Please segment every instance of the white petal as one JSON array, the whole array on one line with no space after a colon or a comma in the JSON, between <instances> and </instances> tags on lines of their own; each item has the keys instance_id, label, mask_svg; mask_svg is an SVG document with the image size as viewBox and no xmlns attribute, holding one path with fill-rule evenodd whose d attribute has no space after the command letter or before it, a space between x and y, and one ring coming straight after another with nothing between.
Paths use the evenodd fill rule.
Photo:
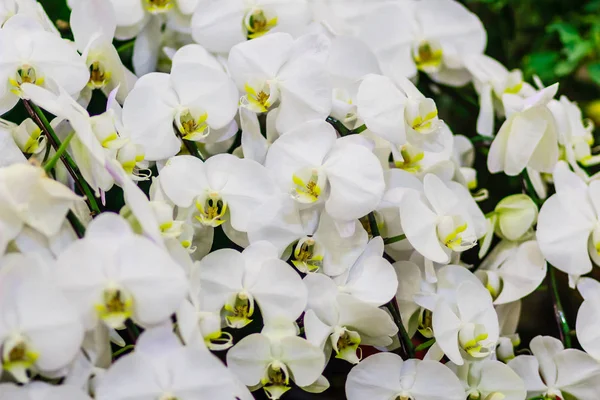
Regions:
<instances>
[{"instance_id":1,"label":"white petal","mask_svg":"<svg viewBox=\"0 0 600 400\"><path fill-rule=\"evenodd\" d=\"M259 334L252 334L245 337L227 352L227 365L238 378L247 386L253 386L258 384L263 376L268 365L271 361L271 343L265 335Z\"/></svg>"},{"instance_id":2,"label":"white petal","mask_svg":"<svg viewBox=\"0 0 600 400\"><path fill-rule=\"evenodd\" d=\"M348 375L346 382L346 395L349 400L362 400L366 399L381 400L389 400L402 391L401 376L403 361L398 355L391 353L377 353L366 358L353 368Z\"/></svg>"}]
</instances>

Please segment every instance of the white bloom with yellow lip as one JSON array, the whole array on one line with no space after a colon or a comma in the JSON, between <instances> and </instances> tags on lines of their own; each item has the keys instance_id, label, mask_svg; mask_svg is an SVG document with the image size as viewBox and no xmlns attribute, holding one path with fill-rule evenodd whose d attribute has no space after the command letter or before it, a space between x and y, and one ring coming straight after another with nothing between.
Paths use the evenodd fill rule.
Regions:
<instances>
[{"instance_id":1,"label":"white bloom with yellow lip","mask_svg":"<svg viewBox=\"0 0 600 400\"><path fill-rule=\"evenodd\" d=\"M109 0L115 12L117 29L115 35L116 39L121 40L128 40L138 36L144 35L149 25L155 22L162 23L167 22L170 27L179 30L189 29L189 22L198 0ZM79 3L84 0L71 1L74 3ZM76 8L76 4L71 5Z\"/></svg>"},{"instance_id":2,"label":"white bloom with yellow lip","mask_svg":"<svg viewBox=\"0 0 600 400\"><path fill-rule=\"evenodd\" d=\"M404 361L397 354L384 352L369 356L351 370L346 381L346 396L348 400L387 400L394 399L407 400L412 399L417 400L426 399L465 400L465 392L459 380L448 367L436 361L412 359Z\"/></svg>"},{"instance_id":3,"label":"white bloom with yellow lip","mask_svg":"<svg viewBox=\"0 0 600 400\"><path fill-rule=\"evenodd\" d=\"M520 355L508 362L509 366L524 380L528 398L539 396L550 398L574 398L580 400L595 400L600 390L600 363L584 352L576 349L565 349L563 344L558 339L548 336L538 336L530 341L530 348L533 355Z\"/></svg>"},{"instance_id":4,"label":"white bloom with yellow lip","mask_svg":"<svg viewBox=\"0 0 600 400\"><path fill-rule=\"evenodd\" d=\"M402 227L411 245L425 257L435 262L444 263L449 262L452 252L461 252L476 246L478 238L482 237L485 233L485 217L465 187L455 182L444 182L433 174L427 174L424 179L423 193L415 190L407 192L403 197L400 206L400 214Z\"/></svg>"},{"instance_id":5,"label":"white bloom with yellow lip","mask_svg":"<svg viewBox=\"0 0 600 400\"><path fill-rule=\"evenodd\" d=\"M165 325L148 329L141 334L137 341L135 351L120 358L99 378L95 392L95 400L124 400L133 398L156 399L165 400L183 398L233 399L238 398L247 399L249 395L245 389L241 391L234 377L221 361L209 352L198 348L182 346L174 332L170 323Z\"/></svg>"},{"instance_id":6,"label":"white bloom with yellow lip","mask_svg":"<svg viewBox=\"0 0 600 400\"><path fill-rule=\"evenodd\" d=\"M167 320L179 307L186 293L187 283L184 272L163 248L147 239L134 234L125 220L115 214L105 212L91 222L84 238L75 242L59 255L56 273L60 287L66 295L77 307L84 321L87 330L93 329L101 323L113 328L122 329L126 320L130 319L143 326L151 326Z\"/></svg>"},{"instance_id":7,"label":"white bloom with yellow lip","mask_svg":"<svg viewBox=\"0 0 600 400\"><path fill-rule=\"evenodd\" d=\"M303 273L320 272L333 276L339 275L346 271L358 258L367 244L368 236L366 231L358 220L354 221L354 232L348 236L342 236L338 230L336 223L320 206L308 209L300 209L299 204L287 194L284 193L277 197L277 205L270 205L272 210L258 210L259 219L263 221L247 233L251 243L262 240L268 241L277 247L279 253L283 259L289 258L296 268ZM269 214L274 208L276 213L270 218L261 218L262 213Z\"/></svg>"},{"instance_id":8,"label":"white bloom with yellow lip","mask_svg":"<svg viewBox=\"0 0 600 400\"><path fill-rule=\"evenodd\" d=\"M113 8L109 2L102 0L83 0L76 4L71 13L70 24L78 50L82 53L90 73L87 89L91 93L95 89L100 89L107 97L113 89L118 88L117 98L122 103L133 86L137 78L123 65L117 52L112 43L116 27L116 18Z\"/></svg>"},{"instance_id":9,"label":"white bloom with yellow lip","mask_svg":"<svg viewBox=\"0 0 600 400\"><path fill-rule=\"evenodd\" d=\"M497 314L493 306L490 294L481 284L468 281L458 285L456 289L456 297L455 302L450 302L443 298L439 298L433 312L432 326L436 342L434 346L438 348L454 363L462 366L466 360L479 360L488 357L495 349L499 336L499 326Z\"/></svg>"},{"instance_id":10,"label":"white bloom with yellow lip","mask_svg":"<svg viewBox=\"0 0 600 400\"><path fill-rule=\"evenodd\" d=\"M470 73L473 74L473 83L479 95L479 103L480 109L477 121L477 133L486 136L492 137L494 129L494 115L501 117L505 115L504 107L502 103L502 97L504 93L514 94L522 97L526 97L535 93L535 89L523 80L523 76L522 71L517 69L510 71L498 61L484 54L475 54L465 58L465 64Z\"/></svg>"},{"instance_id":11,"label":"white bloom with yellow lip","mask_svg":"<svg viewBox=\"0 0 600 400\"><path fill-rule=\"evenodd\" d=\"M162 160L178 154L181 147L181 138L192 141L213 143L228 139L238 130L234 120L239 98L234 84L223 69L212 59L202 55L207 52L197 45L190 45L182 48L174 57L171 74L159 73L150 73L140 78L124 103L123 112L123 122L129 131L133 142L143 145L146 158L153 161Z\"/></svg>"},{"instance_id":12,"label":"white bloom with yellow lip","mask_svg":"<svg viewBox=\"0 0 600 400\"><path fill-rule=\"evenodd\" d=\"M159 174L160 184L166 196L176 205L183 208L194 208L192 212L197 222L208 227L224 226L239 232L247 232L254 225L256 217L253 212L259 208L271 203L274 197L276 190L268 171L261 165L254 161L246 159L240 159L230 154L220 154L209 158L205 163L193 156L179 156L171 158Z\"/></svg>"},{"instance_id":13,"label":"white bloom with yellow lip","mask_svg":"<svg viewBox=\"0 0 600 400\"><path fill-rule=\"evenodd\" d=\"M228 59L228 69L240 92L244 94L240 101L242 106L246 107L256 113L264 113L279 105L279 110L276 121L276 127L279 132L286 132L306 121L327 118L331 109L331 92L330 81L325 65L328 49L328 39L322 35L316 34L305 35L295 40L291 35L284 33L275 33L233 46Z\"/></svg>"},{"instance_id":14,"label":"white bloom with yellow lip","mask_svg":"<svg viewBox=\"0 0 600 400\"><path fill-rule=\"evenodd\" d=\"M479 18L458 2L451 0L430 0L424 1L389 2L357 20L357 36L368 44L378 57L383 73L391 77L414 78L419 70L427 73L433 80L450 86L463 86L471 80L471 75L464 66L464 59L473 54L482 54L485 48L487 39L485 30Z\"/></svg>"},{"instance_id":15,"label":"white bloom with yellow lip","mask_svg":"<svg viewBox=\"0 0 600 400\"><path fill-rule=\"evenodd\" d=\"M201 294L202 302L208 311L219 311L224 308L225 320L230 327L240 328L251 322L256 304L260 309L263 319L268 322L282 317L293 320L299 317L305 307L307 299L306 288L300 277L294 269L278 258L277 249L268 242L261 241L252 244L241 253L232 249L221 249L211 253L202 259L197 269L197 277L203 289Z\"/></svg>"},{"instance_id":16,"label":"white bloom with yellow lip","mask_svg":"<svg viewBox=\"0 0 600 400\"><path fill-rule=\"evenodd\" d=\"M499 361L490 359L477 362L468 362L460 366L450 363L446 365L457 375L463 385L467 396L467 400L526 400L526 394L525 385L521 377L514 372L510 367Z\"/></svg>"},{"instance_id":17,"label":"white bloom with yellow lip","mask_svg":"<svg viewBox=\"0 0 600 400\"><path fill-rule=\"evenodd\" d=\"M10 121L0 119L0 129L9 133L17 146L25 154L31 154L36 155L46 149L47 139L45 135L43 135L41 130L31 118L27 118L22 123L18 125Z\"/></svg>"},{"instance_id":18,"label":"white bloom with yellow lip","mask_svg":"<svg viewBox=\"0 0 600 400\"><path fill-rule=\"evenodd\" d=\"M591 271L594 264L600 264L600 182L594 181L588 184L580 177L569 169L567 163L560 161L556 166L553 177L556 193L547 199L542 206L538 217L537 238L542 253L548 262L565 273L576 276L584 275Z\"/></svg>"},{"instance_id":19,"label":"white bloom with yellow lip","mask_svg":"<svg viewBox=\"0 0 600 400\"><path fill-rule=\"evenodd\" d=\"M289 33L295 36L301 33L310 21L308 0L222 0L218 2L207 0L200 0L192 19L191 24L192 35L195 41L215 53L228 53L233 46L239 43L258 38L274 30Z\"/></svg>"},{"instance_id":20,"label":"white bloom with yellow lip","mask_svg":"<svg viewBox=\"0 0 600 400\"><path fill-rule=\"evenodd\" d=\"M521 299L533 292L542 282L546 276L547 264L539 248L537 241L533 240L519 243L504 240L495 246L491 253L485 258L475 273L490 292L495 305L509 303Z\"/></svg>"},{"instance_id":21,"label":"white bloom with yellow lip","mask_svg":"<svg viewBox=\"0 0 600 400\"><path fill-rule=\"evenodd\" d=\"M304 316L304 323L307 340L325 351L327 361L334 351L336 357L352 363L358 363L361 357L361 351L357 346L362 345L368 345L387 346L392 344L392 337L398 332L398 328L393 321L388 313L380 309L375 305L364 302L350 294L346 293L337 286L334 280L322 274L309 274L303 279L308 289L308 300L307 309Z\"/></svg>"},{"instance_id":22,"label":"white bloom with yellow lip","mask_svg":"<svg viewBox=\"0 0 600 400\"><path fill-rule=\"evenodd\" d=\"M0 225L2 232L0 236L0 253L3 252L8 242L16 237L23 227L27 225L47 237L52 237L58 233L70 208L82 199L64 185L48 177L43 169L26 163L18 163L0 169Z\"/></svg>"},{"instance_id":23,"label":"white bloom with yellow lip","mask_svg":"<svg viewBox=\"0 0 600 400\"><path fill-rule=\"evenodd\" d=\"M376 156L367 148L348 138L336 139L335 130L323 120L307 122L284 134L270 146L265 163L266 167L271 170L277 183L283 191L288 193L300 204L306 208L318 203L324 203L326 212L337 221L350 221L362 217L376 208L383 194L385 184L381 166Z\"/></svg>"},{"instance_id":24,"label":"white bloom with yellow lip","mask_svg":"<svg viewBox=\"0 0 600 400\"><path fill-rule=\"evenodd\" d=\"M46 375L62 375L62 371L75 357L83 340L83 326L74 306L52 282L52 266L45 266L39 258L17 254L10 254L0 260L0 313L3 317L0 321L0 353L2 369L12 375L18 382L25 383L29 381L31 371Z\"/></svg>"},{"instance_id":25,"label":"white bloom with yellow lip","mask_svg":"<svg viewBox=\"0 0 600 400\"><path fill-rule=\"evenodd\" d=\"M536 171L550 173L558 160L559 153L556 121L547 105L558 91L558 83L547 88L543 89L524 99L517 95L503 94L503 102L507 115L507 119L503 124L491 145L487 161L488 170L492 173L504 172L506 175L513 176L519 175L527 166Z\"/></svg>"},{"instance_id":26,"label":"white bloom with yellow lip","mask_svg":"<svg viewBox=\"0 0 600 400\"><path fill-rule=\"evenodd\" d=\"M379 75L368 75L362 82L359 88L357 98L357 110L359 117L365 121L365 125L375 134L398 146L408 143L423 150L438 152L444 149L442 134L444 123L438 117L437 107L432 99L427 98L407 79L403 77L397 79L395 84L391 78Z\"/></svg>"},{"instance_id":27,"label":"white bloom with yellow lip","mask_svg":"<svg viewBox=\"0 0 600 400\"><path fill-rule=\"evenodd\" d=\"M227 352L227 364L229 368L240 380L244 384L256 390L262 387L270 399L277 399L291 388L290 381L292 381L301 388L312 385L317 382L325 366L325 357L320 348L297 336L296 327L293 321L279 320L264 327L262 333L257 333L246 336Z\"/></svg>"},{"instance_id":28,"label":"white bloom with yellow lip","mask_svg":"<svg viewBox=\"0 0 600 400\"><path fill-rule=\"evenodd\" d=\"M4 114L13 108L20 98L27 97L22 91L21 84L28 83L48 87L60 86L71 95L77 94L86 84L89 78L89 73L82 57L75 51L73 47L56 35L45 31L38 21L28 16L19 14L9 19L0 31L0 50L3 66L0 78L0 114Z\"/></svg>"}]
</instances>

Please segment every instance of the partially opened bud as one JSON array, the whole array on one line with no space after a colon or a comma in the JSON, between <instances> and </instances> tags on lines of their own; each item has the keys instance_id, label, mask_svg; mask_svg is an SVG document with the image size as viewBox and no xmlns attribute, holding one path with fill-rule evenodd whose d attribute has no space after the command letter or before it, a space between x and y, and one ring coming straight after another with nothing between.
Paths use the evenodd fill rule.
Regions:
<instances>
[{"instance_id":1,"label":"partially opened bud","mask_svg":"<svg viewBox=\"0 0 600 400\"><path fill-rule=\"evenodd\" d=\"M530 232L537 219L538 209L536 205L530 197L524 194L515 194L502 199L497 205L495 209L498 219L495 229L497 235L503 238L513 241L524 239L526 235Z\"/></svg>"}]
</instances>

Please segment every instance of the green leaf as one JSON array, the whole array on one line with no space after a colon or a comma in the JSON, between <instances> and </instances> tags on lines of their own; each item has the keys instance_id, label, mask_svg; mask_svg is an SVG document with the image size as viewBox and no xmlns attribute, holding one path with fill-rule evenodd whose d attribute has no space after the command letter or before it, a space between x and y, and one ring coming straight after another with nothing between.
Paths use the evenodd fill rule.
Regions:
<instances>
[{"instance_id":1,"label":"green leaf","mask_svg":"<svg viewBox=\"0 0 600 400\"><path fill-rule=\"evenodd\" d=\"M570 23L564 22L558 22L552 24L547 27L547 32L557 32L559 36L560 40L565 46L570 45L576 42L581 41L581 37L578 32L576 27Z\"/></svg>"},{"instance_id":2,"label":"green leaf","mask_svg":"<svg viewBox=\"0 0 600 400\"><path fill-rule=\"evenodd\" d=\"M536 74L543 80L553 80L555 66L559 59L559 54L554 51L545 51L530 54L525 60L525 71L528 76Z\"/></svg>"},{"instance_id":3,"label":"green leaf","mask_svg":"<svg viewBox=\"0 0 600 400\"><path fill-rule=\"evenodd\" d=\"M590 64L587 66L587 70L591 78L596 84L600 85L600 62L595 62L597 63Z\"/></svg>"}]
</instances>

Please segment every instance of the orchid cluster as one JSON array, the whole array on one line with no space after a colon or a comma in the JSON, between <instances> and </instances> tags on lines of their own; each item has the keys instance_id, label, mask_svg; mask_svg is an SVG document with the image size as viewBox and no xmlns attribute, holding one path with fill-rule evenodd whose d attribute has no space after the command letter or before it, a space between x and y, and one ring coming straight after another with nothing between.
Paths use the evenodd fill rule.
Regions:
<instances>
[{"instance_id":1,"label":"orchid cluster","mask_svg":"<svg viewBox=\"0 0 600 400\"><path fill-rule=\"evenodd\" d=\"M588 170L600 161L593 148L593 124L584 120L578 105L537 79L525 83L522 74L485 55L486 32L479 18L455 0L69 0L70 20L54 24L35 0L2 0L0 7L0 115L0 183L0 399L146 400L290 398L303 389L310 399L331 388L327 364L344 363L352 367L345 380L345 397L351 400L597 400L600 396L600 283L589 275L600 260L600 180ZM521 345L518 329L523 298L545 288L553 293L558 328ZM437 93L468 86L478 97L475 131L455 135L438 114ZM525 185L482 211L482 203L492 198L496 188L480 186L476 166L487 163L487 173L506 175ZM562 290L584 298L572 330L559 299L557 270L569 275ZM13 120L19 111L27 112L27 119Z\"/></svg>"}]
</instances>

